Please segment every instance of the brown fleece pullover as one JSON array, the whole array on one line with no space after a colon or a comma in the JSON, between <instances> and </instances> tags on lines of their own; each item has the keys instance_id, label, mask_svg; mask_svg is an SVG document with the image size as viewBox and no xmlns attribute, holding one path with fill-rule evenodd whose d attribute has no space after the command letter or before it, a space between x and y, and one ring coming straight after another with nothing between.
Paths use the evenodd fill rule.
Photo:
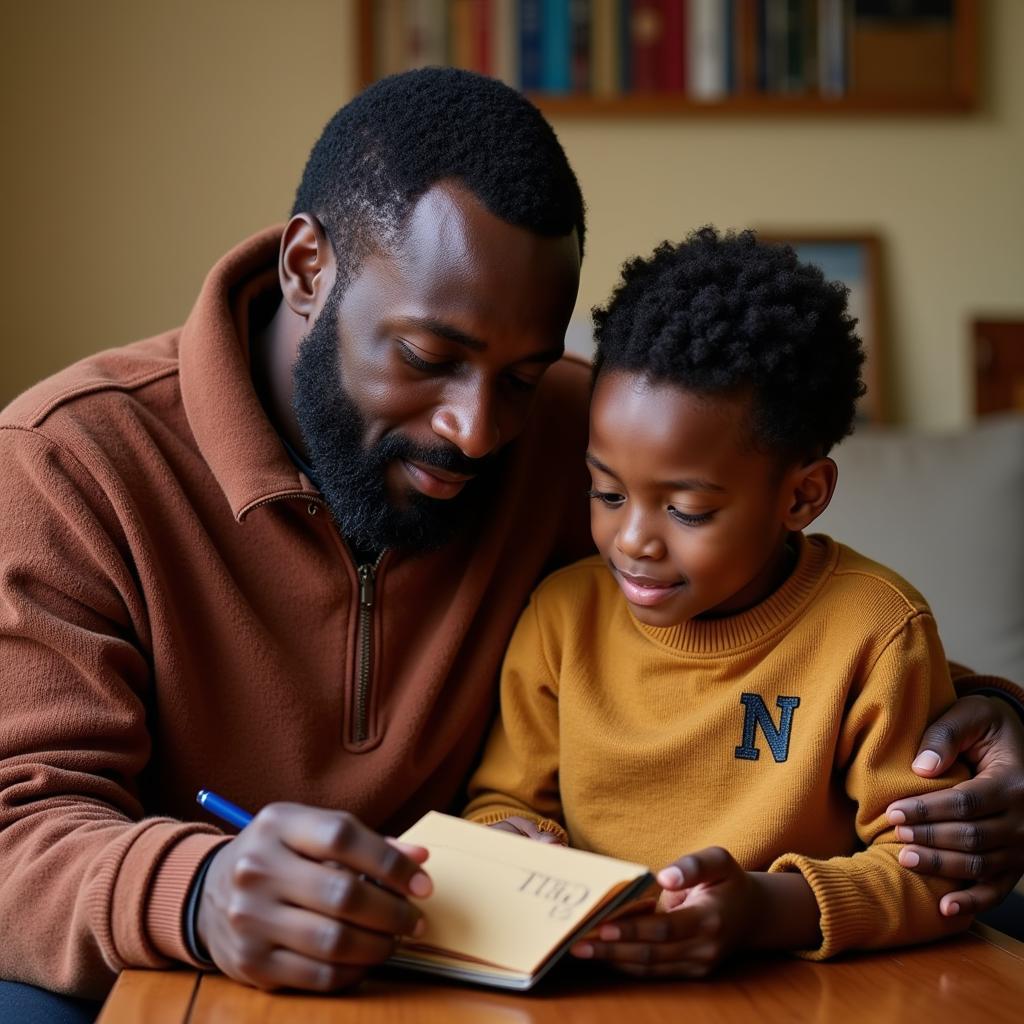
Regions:
<instances>
[{"instance_id":1,"label":"brown fleece pullover","mask_svg":"<svg viewBox=\"0 0 1024 1024\"><path fill-rule=\"evenodd\" d=\"M0 949L0 976L79 995L102 996L119 969L191 961L183 936L182 909L195 868L224 836L193 803L197 788L208 787L253 810L274 799L347 809L381 830L400 831L430 808L452 808L491 719L500 660L527 596L545 570L589 551L583 462L589 370L568 360L546 373L526 432L513 445L494 503L468 532L439 551L418 558L387 551L376 571L374 603L367 609L369 672L362 671L358 571L316 488L290 461L252 389L248 361L248 310L253 298L275 287L279 230L270 230L236 248L213 269L184 328L87 359L30 390L0 414Z\"/></svg>"}]
</instances>

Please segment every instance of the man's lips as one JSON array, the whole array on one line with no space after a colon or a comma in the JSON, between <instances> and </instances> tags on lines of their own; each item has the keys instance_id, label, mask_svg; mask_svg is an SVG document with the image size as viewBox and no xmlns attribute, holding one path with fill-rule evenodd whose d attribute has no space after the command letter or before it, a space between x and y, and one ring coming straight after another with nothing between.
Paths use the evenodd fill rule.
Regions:
<instances>
[{"instance_id":1,"label":"man's lips","mask_svg":"<svg viewBox=\"0 0 1024 1024\"><path fill-rule=\"evenodd\" d=\"M401 459L400 462L408 477L415 488L426 496L439 499L450 499L455 497L472 477L456 473L431 465Z\"/></svg>"},{"instance_id":2,"label":"man's lips","mask_svg":"<svg viewBox=\"0 0 1024 1024\"><path fill-rule=\"evenodd\" d=\"M667 581L645 576L629 574L617 567L613 567L625 596L630 603L646 607L657 605L671 597L685 585L686 580Z\"/></svg>"}]
</instances>

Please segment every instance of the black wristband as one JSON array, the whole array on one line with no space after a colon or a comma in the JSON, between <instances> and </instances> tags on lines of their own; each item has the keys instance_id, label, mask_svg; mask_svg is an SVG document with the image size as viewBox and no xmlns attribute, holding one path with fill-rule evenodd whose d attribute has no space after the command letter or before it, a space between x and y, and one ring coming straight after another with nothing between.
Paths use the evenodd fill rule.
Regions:
<instances>
[{"instance_id":1,"label":"black wristband","mask_svg":"<svg viewBox=\"0 0 1024 1024\"><path fill-rule=\"evenodd\" d=\"M1010 692L994 687L979 687L970 691L969 695L974 695L990 697L998 697L1010 704L1024 723L1024 706Z\"/></svg>"},{"instance_id":2,"label":"black wristband","mask_svg":"<svg viewBox=\"0 0 1024 1024\"><path fill-rule=\"evenodd\" d=\"M208 870L213 858L222 847L218 847L210 852L203 860L192 881L185 906L183 919L185 944L191 956L204 967L215 967L214 962L199 941L197 922L203 885Z\"/></svg>"}]
</instances>

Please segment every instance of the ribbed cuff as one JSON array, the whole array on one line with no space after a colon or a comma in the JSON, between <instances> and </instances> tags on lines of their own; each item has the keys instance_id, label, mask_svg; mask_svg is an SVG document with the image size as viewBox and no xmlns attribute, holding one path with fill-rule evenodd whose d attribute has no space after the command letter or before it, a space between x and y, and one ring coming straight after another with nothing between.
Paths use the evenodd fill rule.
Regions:
<instances>
[{"instance_id":1,"label":"ribbed cuff","mask_svg":"<svg viewBox=\"0 0 1024 1024\"><path fill-rule=\"evenodd\" d=\"M552 820L518 808L510 808L474 813L468 816L468 820L484 825L493 825L515 816L522 817L534 822L541 832L548 833L556 836L563 845L568 845L568 835L563 826Z\"/></svg>"},{"instance_id":2,"label":"ribbed cuff","mask_svg":"<svg viewBox=\"0 0 1024 1024\"><path fill-rule=\"evenodd\" d=\"M871 947L870 940L880 909L873 894L870 898L847 870L832 863L792 854L785 854L775 860L769 868L769 872L797 871L801 873L811 889L819 907L822 944L816 949L795 951L796 955L814 961L825 960L845 950ZM891 908L891 912L898 912L898 908Z\"/></svg>"},{"instance_id":3,"label":"ribbed cuff","mask_svg":"<svg viewBox=\"0 0 1024 1024\"><path fill-rule=\"evenodd\" d=\"M150 942L163 956L200 968L209 966L209 962L197 958L189 947L185 914L194 879L206 859L221 846L231 840L230 836L203 834L190 834L171 848L158 867L146 906L145 925Z\"/></svg>"}]
</instances>

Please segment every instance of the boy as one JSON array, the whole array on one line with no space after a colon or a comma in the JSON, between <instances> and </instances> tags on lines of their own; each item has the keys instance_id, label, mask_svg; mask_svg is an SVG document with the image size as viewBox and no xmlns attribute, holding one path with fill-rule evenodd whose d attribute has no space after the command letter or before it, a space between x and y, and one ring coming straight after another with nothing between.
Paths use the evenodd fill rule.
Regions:
<instances>
[{"instance_id":1,"label":"boy","mask_svg":"<svg viewBox=\"0 0 1024 1024\"><path fill-rule=\"evenodd\" d=\"M937 899L951 884L902 871L885 809L895 796L929 786L908 771L920 729L955 698L934 621L921 596L893 573L825 537L802 534L832 498L838 472L827 452L852 429L863 354L846 307L846 291L783 247L764 246L749 232L722 236L706 227L678 246L661 245L650 259L632 260L607 308L595 312L597 347L588 462L592 478L592 533L600 554L555 573L538 589L518 625L502 670L502 715L471 784L467 818L662 868L659 908L605 925L574 948L578 956L606 959L633 973L699 976L739 949L790 949L819 960L848 949L914 943L950 933L968 924Z\"/></svg>"}]
</instances>

